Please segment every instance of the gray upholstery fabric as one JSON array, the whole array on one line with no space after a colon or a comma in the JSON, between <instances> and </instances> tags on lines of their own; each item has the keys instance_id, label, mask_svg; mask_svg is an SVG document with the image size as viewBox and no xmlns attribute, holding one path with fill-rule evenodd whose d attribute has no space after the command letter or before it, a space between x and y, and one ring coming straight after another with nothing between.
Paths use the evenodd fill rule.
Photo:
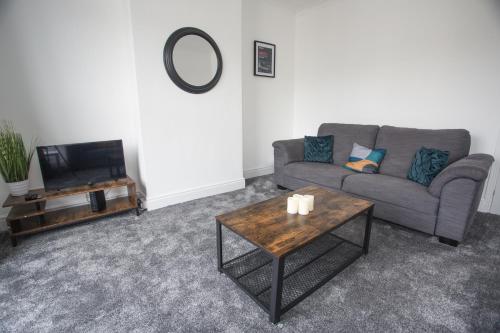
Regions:
<instances>
[{"instance_id":1,"label":"gray upholstery fabric","mask_svg":"<svg viewBox=\"0 0 500 333\"><path fill-rule=\"evenodd\" d=\"M318 130L318 136L332 135L334 136L333 155L333 164L338 165L342 165L347 162L353 147L353 143L355 142L366 147L373 148L375 144L375 140L380 126L374 125L341 124L335 123L323 123Z\"/></svg>"},{"instance_id":2,"label":"gray upholstery fabric","mask_svg":"<svg viewBox=\"0 0 500 333\"><path fill-rule=\"evenodd\" d=\"M313 183L312 182L301 179L285 176L284 179L282 186L286 187L288 189L292 190L296 190L300 188L312 185L317 185Z\"/></svg>"},{"instance_id":3,"label":"gray upholstery fabric","mask_svg":"<svg viewBox=\"0 0 500 333\"><path fill-rule=\"evenodd\" d=\"M304 187L312 185L315 185L321 187L326 188L331 191L342 193L342 191L338 189L333 188L333 187L316 184L312 182L305 180L287 176L284 178L284 182L283 186L291 190L297 190Z\"/></svg>"},{"instance_id":4,"label":"gray upholstery fabric","mask_svg":"<svg viewBox=\"0 0 500 333\"><path fill-rule=\"evenodd\" d=\"M303 161L304 155L304 141L303 137L298 139L284 140L276 141L272 144L275 149L279 151L283 154L283 162L286 164L297 161Z\"/></svg>"},{"instance_id":5,"label":"gray upholstery fabric","mask_svg":"<svg viewBox=\"0 0 500 333\"><path fill-rule=\"evenodd\" d=\"M479 188L482 188L482 183L469 179L462 178L453 180L445 185L441 193L441 198L439 212L435 232L436 235L445 237L459 241L462 241L470 223L477 210L477 203L480 201L475 198L480 198ZM475 203L476 207L474 208Z\"/></svg>"},{"instance_id":6,"label":"gray upholstery fabric","mask_svg":"<svg viewBox=\"0 0 500 333\"><path fill-rule=\"evenodd\" d=\"M448 163L452 163L464 157L469 153L470 145L470 135L468 131L463 129L451 129L435 130L406 128L387 126L382 126L378 133L375 148L385 148L387 151L380 168L380 174L390 175L402 178L406 178L407 174L416 151L422 147L431 148L448 151L450 152Z\"/></svg>"},{"instance_id":7,"label":"gray upholstery fabric","mask_svg":"<svg viewBox=\"0 0 500 333\"><path fill-rule=\"evenodd\" d=\"M353 196L371 201L375 204L374 209L374 216L378 218L416 230L430 234L434 234L434 231L437 217L435 215L416 211L412 209L399 206L390 203L350 193Z\"/></svg>"},{"instance_id":8,"label":"gray upholstery fabric","mask_svg":"<svg viewBox=\"0 0 500 333\"><path fill-rule=\"evenodd\" d=\"M341 190L343 180L348 176L354 174L354 172L345 169L339 166L327 163L301 162L296 162L285 165L284 171L285 175L291 177L308 181L312 183Z\"/></svg>"},{"instance_id":9,"label":"gray upholstery fabric","mask_svg":"<svg viewBox=\"0 0 500 333\"><path fill-rule=\"evenodd\" d=\"M273 143L274 151L274 174L275 182L279 185L285 186L284 183L284 166L289 163L297 161L303 161L304 155L304 139L293 139L289 140L285 140L277 141Z\"/></svg>"},{"instance_id":10,"label":"gray upholstery fabric","mask_svg":"<svg viewBox=\"0 0 500 333\"><path fill-rule=\"evenodd\" d=\"M486 154L472 154L451 164L436 177L428 188L429 193L440 198L440 204L438 217L435 232L437 236L445 237L459 241L463 240L468 229L477 211L485 181L488 175L489 170L493 161L493 157Z\"/></svg>"},{"instance_id":11,"label":"gray upholstery fabric","mask_svg":"<svg viewBox=\"0 0 500 333\"><path fill-rule=\"evenodd\" d=\"M419 184L408 180L390 176L377 174L356 174L346 178L342 187L343 191L383 202L390 203L396 206L402 207L423 213L435 216L437 213L439 199L432 196L427 190L427 188Z\"/></svg>"},{"instance_id":12,"label":"gray upholstery fabric","mask_svg":"<svg viewBox=\"0 0 500 333\"><path fill-rule=\"evenodd\" d=\"M484 180L478 184L477 185L476 183L477 187L476 191L474 195L475 195L468 219L466 222L466 224L464 232L464 236L466 235L469 230L476 216L481 200L482 195L486 181L487 180Z\"/></svg>"},{"instance_id":13,"label":"gray upholstery fabric","mask_svg":"<svg viewBox=\"0 0 500 333\"><path fill-rule=\"evenodd\" d=\"M439 197L444 186L448 183L455 179L461 178L470 179L478 182L482 182L487 178L489 170L494 160L492 156L485 154L472 154L451 164L435 177L428 189L431 194L437 197Z\"/></svg>"}]
</instances>

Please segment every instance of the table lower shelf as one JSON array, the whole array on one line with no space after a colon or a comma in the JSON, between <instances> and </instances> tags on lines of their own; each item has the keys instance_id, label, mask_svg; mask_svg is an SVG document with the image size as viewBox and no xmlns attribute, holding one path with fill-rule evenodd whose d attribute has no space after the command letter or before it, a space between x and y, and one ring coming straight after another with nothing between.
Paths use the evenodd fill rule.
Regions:
<instances>
[{"instance_id":1,"label":"table lower shelf","mask_svg":"<svg viewBox=\"0 0 500 333\"><path fill-rule=\"evenodd\" d=\"M332 278L363 254L362 247L349 241L332 234L327 234L287 257L285 261L281 309L281 314L287 311ZM227 275L259 304L266 312L270 312L270 301L272 270L272 258L266 253L258 248L223 264L222 270Z\"/></svg>"},{"instance_id":2,"label":"table lower shelf","mask_svg":"<svg viewBox=\"0 0 500 333\"><path fill-rule=\"evenodd\" d=\"M106 201L106 209L97 212L93 212L89 204L61 209L57 210L44 212L43 217L39 216L33 216L22 220L10 221L11 227L11 236L15 237L38 233L44 231L97 218L122 212L137 208L137 203L128 197L120 197Z\"/></svg>"}]
</instances>

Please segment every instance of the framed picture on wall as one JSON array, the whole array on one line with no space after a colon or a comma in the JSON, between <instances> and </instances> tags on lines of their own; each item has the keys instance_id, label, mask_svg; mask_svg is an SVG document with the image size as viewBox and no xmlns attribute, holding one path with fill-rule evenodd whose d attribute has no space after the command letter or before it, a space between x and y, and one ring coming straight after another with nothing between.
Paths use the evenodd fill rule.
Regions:
<instances>
[{"instance_id":1,"label":"framed picture on wall","mask_svg":"<svg viewBox=\"0 0 500 333\"><path fill-rule=\"evenodd\" d=\"M275 65L276 45L259 41L254 41L254 75L258 76L270 77L275 78Z\"/></svg>"}]
</instances>

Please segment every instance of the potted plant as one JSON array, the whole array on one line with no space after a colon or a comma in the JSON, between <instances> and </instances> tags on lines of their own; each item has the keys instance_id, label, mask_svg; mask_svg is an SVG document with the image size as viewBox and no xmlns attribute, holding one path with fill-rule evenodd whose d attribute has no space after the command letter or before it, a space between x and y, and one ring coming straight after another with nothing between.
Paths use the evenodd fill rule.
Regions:
<instances>
[{"instance_id":1,"label":"potted plant","mask_svg":"<svg viewBox=\"0 0 500 333\"><path fill-rule=\"evenodd\" d=\"M28 150L25 147L21 134L16 132L12 123L10 122L4 122L0 128L0 173L7 184L11 195L14 196L21 196L27 194L29 190L29 181L28 176L31 162L34 152L34 142L32 142Z\"/></svg>"}]
</instances>

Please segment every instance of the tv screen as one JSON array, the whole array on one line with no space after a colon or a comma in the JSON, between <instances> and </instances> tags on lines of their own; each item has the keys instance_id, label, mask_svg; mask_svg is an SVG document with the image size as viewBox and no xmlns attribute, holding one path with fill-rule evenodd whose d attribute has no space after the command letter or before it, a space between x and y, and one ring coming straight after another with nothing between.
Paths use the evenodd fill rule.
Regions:
<instances>
[{"instance_id":1,"label":"tv screen","mask_svg":"<svg viewBox=\"0 0 500 333\"><path fill-rule=\"evenodd\" d=\"M120 140L106 141L61 145L41 146L37 147L37 152L39 160L45 188L47 191L64 189L70 187L95 183L122 178L126 177L126 173L122 143L121 139Z\"/></svg>"}]
</instances>

